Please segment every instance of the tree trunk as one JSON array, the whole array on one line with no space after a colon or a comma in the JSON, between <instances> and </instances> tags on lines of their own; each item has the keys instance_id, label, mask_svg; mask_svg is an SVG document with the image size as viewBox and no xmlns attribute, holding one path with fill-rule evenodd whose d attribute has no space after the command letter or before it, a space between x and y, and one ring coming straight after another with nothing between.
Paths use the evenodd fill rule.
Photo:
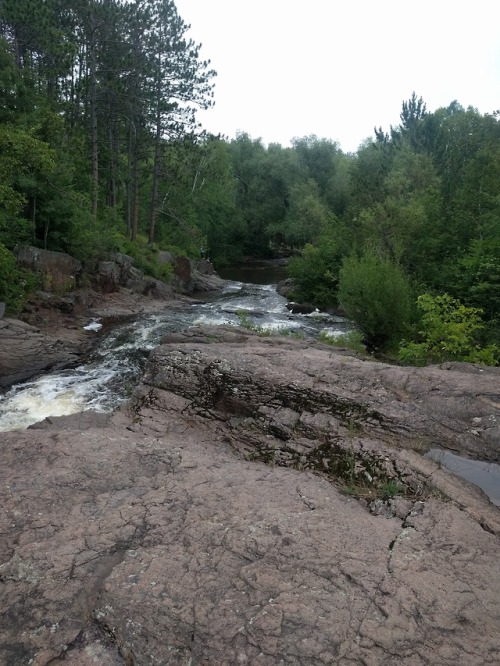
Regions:
<instances>
[{"instance_id":1,"label":"tree trunk","mask_svg":"<svg viewBox=\"0 0 500 666\"><path fill-rule=\"evenodd\" d=\"M133 212L131 234L131 240L135 241L137 237L138 226L139 210L139 159L136 154L135 159L133 178L133 189L134 193L133 204Z\"/></svg>"},{"instance_id":2,"label":"tree trunk","mask_svg":"<svg viewBox=\"0 0 500 666\"><path fill-rule=\"evenodd\" d=\"M159 186L161 150L161 119L160 100L161 90L159 84L158 89L156 126L155 143L155 151L153 169L152 194L148 243L153 245L154 241L156 221L158 212Z\"/></svg>"},{"instance_id":3,"label":"tree trunk","mask_svg":"<svg viewBox=\"0 0 500 666\"><path fill-rule=\"evenodd\" d=\"M92 34L90 46L90 101L91 123L92 149L92 215L96 218L98 209L99 168L98 155L98 130L97 107L96 58L95 27L92 24Z\"/></svg>"}]
</instances>

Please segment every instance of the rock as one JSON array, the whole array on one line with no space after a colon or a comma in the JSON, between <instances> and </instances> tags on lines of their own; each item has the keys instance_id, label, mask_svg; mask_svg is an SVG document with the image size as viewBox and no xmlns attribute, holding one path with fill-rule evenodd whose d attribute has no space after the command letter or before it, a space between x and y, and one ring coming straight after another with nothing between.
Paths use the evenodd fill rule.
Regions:
<instances>
[{"instance_id":1,"label":"rock","mask_svg":"<svg viewBox=\"0 0 500 666\"><path fill-rule=\"evenodd\" d=\"M447 664L452 653L457 664L494 662L500 658L499 620L500 588L498 538L485 531L456 506L432 498L411 504L404 519L371 515L358 502L340 494L328 481L313 474L241 460L225 443L226 436L214 420L195 421L185 410L189 403L171 393L160 393L136 412L134 431L125 429L126 415L117 415L114 428L80 430L82 423L74 424L76 430L30 430L20 434L6 434L1 486L2 508L0 660L4 665L69 663L144 664L275 664L322 663Z\"/></svg>"},{"instance_id":2,"label":"rock","mask_svg":"<svg viewBox=\"0 0 500 666\"><path fill-rule=\"evenodd\" d=\"M44 289L49 291L66 292L76 288L82 268L81 262L65 253L49 251L29 246L21 246L17 252L17 263L19 267L41 274Z\"/></svg>"},{"instance_id":3,"label":"rock","mask_svg":"<svg viewBox=\"0 0 500 666\"><path fill-rule=\"evenodd\" d=\"M2 319L0 330L0 388L6 388L15 383L26 380L39 374L69 366L79 361L82 350L80 344L64 340L56 336L49 335L30 325L14 319Z\"/></svg>"},{"instance_id":4,"label":"rock","mask_svg":"<svg viewBox=\"0 0 500 666\"><path fill-rule=\"evenodd\" d=\"M499 411L500 368L477 367L475 374L457 364L419 368L394 366L358 358L349 351L343 354L317 343L278 337L260 337L247 331L245 336L218 345L212 328L206 328L205 339L212 342L201 347L190 343L187 335L185 345L160 346L153 353L144 381L155 387L179 393L203 408L231 413L243 405L254 417L253 432L261 431L265 438L269 433L269 427L279 424L283 405L301 415L294 434L321 440L328 436L364 435L394 445L421 450L435 443L476 458L496 461L500 459L497 434ZM485 426L476 434L470 424L472 418L484 418ZM198 328L197 335L202 337L204 329Z\"/></svg>"},{"instance_id":5,"label":"rock","mask_svg":"<svg viewBox=\"0 0 500 666\"><path fill-rule=\"evenodd\" d=\"M38 430L87 430L91 428L104 428L110 426L111 415L107 413L97 412L92 410L88 410L80 413L56 417L46 417L45 419L30 426L29 429Z\"/></svg>"},{"instance_id":6,"label":"rock","mask_svg":"<svg viewBox=\"0 0 500 666\"><path fill-rule=\"evenodd\" d=\"M292 278L287 278L279 282L276 287L276 291L285 298L289 298L294 291L295 286L294 282Z\"/></svg>"},{"instance_id":7,"label":"rock","mask_svg":"<svg viewBox=\"0 0 500 666\"><path fill-rule=\"evenodd\" d=\"M361 360L320 345L287 339L260 338L248 331L220 330L216 339L208 329L179 335L153 352L147 373L128 408L103 417L90 413L49 420L37 428L2 435L2 465L0 469L0 662L6 666L65 664L174 665L359 664L459 666L500 663L500 512L478 491L419 455L424 443L435 439L461 450L481 449L486 456L498 451L487 426L497 400L499 369L465 372L461 367L401 368ZM388 490L358 501L344 492L365 478L365 489L378 488L365 474L383 474ZM392 479L404 486L406 496L387 496ZM479 436L469 434L472 418L483 419Z\"/></svg>"},{"instance_id":8,"label":"rock","mask_svg":"<svg viewBox=\"0 0 500 666\"><path fill-rule=\"evenodd\" d=\"M97 268L96 283L99 289L105 293L115 292L119 290L121 279L121 273L119 265L113 261L98 261Z\"/></svg>"},{"instance_id":9,"label":"rock","mask_svg":"<svg viewBox=\"0 0 500 666\"><path fill-rule=\"evenodd\" d=\"M147 295L159 300L165 299L167 300L171 300L175 298L175 294L172 286L154 278L150 278L145 281L146 283L143 290L143 294Z\"/></svg>"},{"instance_id":10,"label":"rock","mask_svg":"<svg viewBox=\"0 0 500 666\"><path fill-rule=\"evenodd\" d=\"M175 262L173 284L174 288L185 294L194 294L211 291L215 291L220 289L228 282L219 277L215 272L211 263L206 260L202 260L195 262L185 257L177 257Z\"/></svg>"},{"instance_id":11,"label":"rock","mask_svg":"<svg viewBox=\"0 0 500 666\"><path fill-rule=\"evenodd\" d=\"M158 263L161 265L165 265L169 264L174 265L176 260L176 257L171 253L167 251L158 251L157 258Z\"/></svg>"},{"instance_id":12,"label":"rock","mask_svg":"<svg viewBox=\"0 0 500 666\"><path fill-rule=\"evenodd\" d=\"M290 302L286 304L287 309L291 311L294 314L310 314L318 311L314 305L308 304L301 304L293 302Z\"/></svg>"}]
</instances>

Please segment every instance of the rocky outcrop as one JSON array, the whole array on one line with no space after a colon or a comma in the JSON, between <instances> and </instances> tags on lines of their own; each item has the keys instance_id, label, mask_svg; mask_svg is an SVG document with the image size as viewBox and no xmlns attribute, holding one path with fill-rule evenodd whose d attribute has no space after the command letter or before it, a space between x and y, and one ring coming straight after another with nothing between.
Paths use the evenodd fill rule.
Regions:
<instances>
[{"instance_id":1,"label":"rocky outcrop","mask_svg":"<svg viewBox=\"0 0 500 666\"><path fill-rule=\"evenodd\" d=\"M118 252L107 261L98 261L94 271L82 281L82 264L69 255L26 246L18 250L18 265L39 274L44 288L31 296L22 314L23 321L3 318L5 305L0 302L0 389L49 371L73 365L88 350L91 340L82 328L93 318L103 319L103 325L114 323L119 319L162 310L182 295L218 290L226 284L215 272L211 263L205 260L196 262L183 258L176 258L168 252L159 252L160 264L175 264L174 283L170 284L147 275L135 267L132 257ZM76 288L78 281L91 283L94 287Z\"/></svg>"},{"instance_id":2,"label":"rocky outcrop","mask_svg":"<svg viewBox=\"0 0 500 666\"><path fill-rule=\"evenodd\" d=\"M500 513L480 492L421 457L417 450L432 438L468 451L477 438L483 451L493 452L499 372L456 366L414 370L376 364L314 344L258 337L243 331L208 331L172 336L156 352L129 408L110 417L83 415L54 419L22 433L5 433L2 442L0 541L0 662L6 666L62 664L170 665L381 664L391 666L497 664L500 660ZM401 487L390 499L366 476L368 461ZM359 488L363 479L367 492L360 501L347 494L349 481ZM346 476L331 463L343 459L351 465Z\"/></svg>"},{"instance_id":3,"label":"rocky outcrop","mask_svg":"<svg viewBox=\"0 0 500 666\"><path fill-rule=\"evenodd\" d=\"M81 357L85 350L80 341L78 343L55 335L49 335L40 330L21 321L6 318L0 321L0 389L8 387L13 384L22 381L39 374L73 365L80 361Z\"/></svg>"},{"instance_id":4,"label":"rocky outcrop","mask_svg":"<svg viewBox=\"0 0 500 666\"><path fill-rule=\"evenodd\" d=\"M204 259L198 261L194 261L184 257L177 257L174 262L174 271L173 284L176 289L185 294L194 294L221 289L227 282L222 279L216 274L212 264L208 261Z\"/></svg>"},{"instance_id":5,"label":"rocky outcrop","mask_svg":"<svg viewBox=\"0 0 500 666\"><path fill-rule=\"evenodd\" d=\"M160 251L157 260L159 265L170 265L172 269L172 283L167 283L147 275L135 266L133 258L122 253L116 253L107 260L98 261L90 270L87 266L86 278L99 292L108 293L119 292L122 287L134 292L159 299L174 299L176 291L186 295L221 289L226 282L217 275L211 263L205 259L194 261L184 257L176 257L168 252ZM35 247L23 246L17 252L18 267L30 270L40 275L43 289L47 292L66 295L78 286L82 276L82 264L71 256L64 253L43 250Z\"/></svg>"},{"instance_id":6,"label":"rocky outcrop","mask_svg":"<svg viewBox=\"0 0 500 666\"><path fill-rule=\"evenodd\" d=\"M481 459L492 461L500 461L500 369L462 363L450 363L422 368L396 366L368 360L347 351L343 353L321 344L310 341L294 341L281 337L261 337L244 329L207 328L174 336L175 344L169 344L171 336L164 337L162 345L153 352L144 382L154 387L176 392L191 400L198 410L242 417L242 431L267 438L272 433L283 443L310 437L315 441L352 438L361 434L386 443L392 447L412 448L420 451L426 448L443 447Z\"/></svg>"},{"instance_id":7,"label":"rocky outcrop","mask_svg":"<svg viewBox=\"0 0 500 666\"><path fill-rule=\"evenodd\" d=\"M49 251L29 246L21 246L17 252L17 263L19 267L38 273L41 277L43 290L54 291L60 293L65 293L76 288L80 276L82 271L82 263L66 253Z\"/></svg>"}]
</instances>

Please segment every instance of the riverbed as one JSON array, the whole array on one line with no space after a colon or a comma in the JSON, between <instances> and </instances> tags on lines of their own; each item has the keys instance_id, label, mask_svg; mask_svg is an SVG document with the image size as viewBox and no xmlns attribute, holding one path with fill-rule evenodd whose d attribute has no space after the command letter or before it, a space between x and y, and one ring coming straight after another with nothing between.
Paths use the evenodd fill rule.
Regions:
<instances>
[{"instance_id":1,"label":"riverbed","mask_svg":"<svg viewBox=\"0 0 500 666\"><path fill-rule=\"evenodd\" d=\"M253 279L261 278L264 283L258 284L230 280L220 293L212 294L202 301L171 306L159 313L141 317L118 326L105 335L100 335L100 321L88 320L88 335L96 335L96 346L85 365L42 376L15 386L0 398L0 431L20 430L47 417L67 415L90 409L104 412L113 410L129 397L144 367L149 353L166 333L204 325L254 326L270 334L289 334L314 339L324 332L332 337L352 330L352 324L346 319L318 311L307 315L293 314L287 309L287 300L277 293L275 284L265 282L273 275L263 270Z\"/></svg>"}]
</instances>

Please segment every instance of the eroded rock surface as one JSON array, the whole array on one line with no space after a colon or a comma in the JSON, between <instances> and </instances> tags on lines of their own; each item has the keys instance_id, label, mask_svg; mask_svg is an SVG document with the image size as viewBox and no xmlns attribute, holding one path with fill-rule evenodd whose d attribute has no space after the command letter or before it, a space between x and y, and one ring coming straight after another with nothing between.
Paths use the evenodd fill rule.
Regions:
<instances>
[{"instance_id":1,"label":"eroded rock surface","mask_svg":"<svg viewBox=\"0 0 500 666\"><path fill-rule=\"evenodd\" d=\"M457 447L470 447L470 438L478 437L485 449L493 450L490 427L476 435L468 433L470 413L485 419L492 415L495 373L465 382L463 368L415 370L391 368L299 342L262 339L235 330L213 341L208 333L158 347L130 408L108 419L90 414L53 420L21 433L7 433L2 437L0 576L0 662L6 666L62 664L190 665L276 664L493 665L500 662L500 512L481 495L410 448L435 425L435 436L450 443L457 432ZM362 462L365 451L400 475L408 490L406 497L360 501L341 493L327 466L322 470L307 469L307 462L316 449L343 445ZM274 465L249 459L274 451ZM441 402L424 388L439 387Z\"/></svg>"},{"instance_id":2,"label":"eroded rock surface","mask_svg":"<svg viewBox=\"0 0 500 666\"><path fill-rule=\"evenodd\" d=\"M1 319L0 324L0 388L4 388L40 373L65 367L78 361L83 350L80 343L76 344L72 341L55 335L50 335L37 328L18 320L10 319Z\"/></svg>"}]
</instances>

